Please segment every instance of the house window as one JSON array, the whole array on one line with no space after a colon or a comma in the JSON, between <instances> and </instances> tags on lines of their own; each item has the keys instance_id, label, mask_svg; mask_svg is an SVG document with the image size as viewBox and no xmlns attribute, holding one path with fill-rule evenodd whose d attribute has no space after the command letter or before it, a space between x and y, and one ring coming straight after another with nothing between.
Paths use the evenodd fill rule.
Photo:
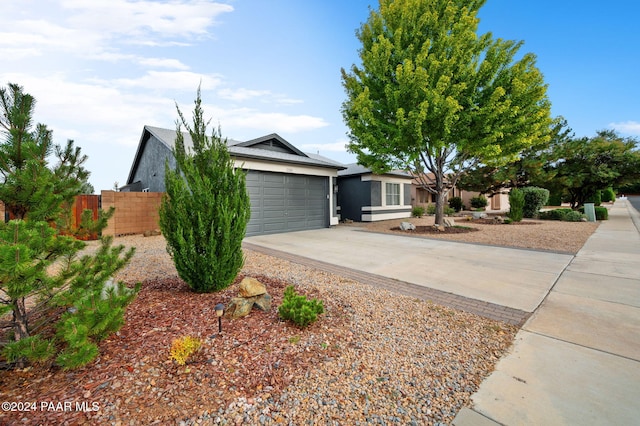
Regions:
<instances>
[{"instance_id":1,"label":"house window","mask_svg":"<svg viewBox=\"0 0 640 426\"><path fill-rule=\"evenodd\" d=\"M400 184L394 183L386 183L386 205L400 205Z\"/></svg>"}]
</instances>

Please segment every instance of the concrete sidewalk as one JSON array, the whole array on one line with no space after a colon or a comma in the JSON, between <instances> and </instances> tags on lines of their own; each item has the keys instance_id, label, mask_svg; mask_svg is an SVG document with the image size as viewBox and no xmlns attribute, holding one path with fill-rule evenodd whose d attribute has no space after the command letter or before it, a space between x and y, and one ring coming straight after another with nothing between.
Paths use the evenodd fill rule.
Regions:
<instances>
[{"instance_id":1,"label":"concrete sidewalk","mask_svg":"<svg viewBox=\"0 0 640 426\"><path fill-rule=\"evenodd\" d=\"M640 215L627 200L618 200L609 211L609 220L602 223L561 275L542 304L521 329L509 354L498 363L495 370L482 384L472 398L473 409L463 408L451 424L458 426L495 425L640 425Z\"/></svg>"}]
</instances>

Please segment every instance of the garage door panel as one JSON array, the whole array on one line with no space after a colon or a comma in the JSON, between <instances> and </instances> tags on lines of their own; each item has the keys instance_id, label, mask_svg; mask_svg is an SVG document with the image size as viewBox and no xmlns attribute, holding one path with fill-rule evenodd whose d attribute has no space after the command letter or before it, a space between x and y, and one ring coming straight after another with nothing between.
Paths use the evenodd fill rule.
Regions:
<instances>
[{"instance_id":1,"label":"garage door panel","mask_svg":"<svg viewBox=\"0 0 640 426\"><path fill-rule=\"evenodd\" d=\"M321 228L328 226L328 178L315 176L293 175L271 172L249 171L247 175L247 187L251 200L251 218L247 227L247 236L254 235Z\"/></svg>"}]
</instances>

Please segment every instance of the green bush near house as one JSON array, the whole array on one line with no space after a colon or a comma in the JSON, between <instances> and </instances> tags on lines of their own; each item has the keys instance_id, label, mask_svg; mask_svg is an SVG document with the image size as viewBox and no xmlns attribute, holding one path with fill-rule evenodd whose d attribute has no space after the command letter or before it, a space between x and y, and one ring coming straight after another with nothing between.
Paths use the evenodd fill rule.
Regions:
<instances>
[{"instance_id":1,"label":"green bush near house","mask_svg":"<svg viewBox=\"0 0 640 426\"><path fill-rule=\"evenodd\" d=\"M414 206L412 209L412 217L421 218L425 213L425 208L422 206Z\"/></svg>"},{"instance_id":2,"label":"green bush near house","mask_svg":"<svg viewBox=\"0 0 640 426\"><path fill-rule=\"evenodd\" d=\"M524 194L520 189L514 188L510 191L509 200L510 206L510 210L508 215L511 220L515 222L519 222L523 219L524 199Z\"/></svg>"},{"instance_id":3,"label":"green bush near house","mask_svg":"<svg viewBox=\"0 0 640 426\"><path fill-rule=\"evenodd\" d=\"M523 214L525 218L534 218L538 213L543 206L545 206L548 201L549 197L549 192L547 189L535 187L525 187L521 189L523 191L524 195L525 202L523 210Z\"/></svg>"},{"instance_id":4,"label":"green bush near house","mask_svg":"<svg viewBox=\"0 0 640 426\"><path fill-rule=\"evenodd\" d=\"M582 221L585 217L585 215L577 211L573 210L569 211L565 215L563 220L569 222L578 222Z\"/></svg>"},{"instance_id":5,"label":"green bush near house","mask_svg":"<svg viewBox=\"0 0 640 426\"><path fill-rule=\"evenodd\" d=\"M476 197L471 198L470 203L472 208L477 209L481 209L486 207L488 203L488 202L487 198L481 195Z\"/></svg>"},{"instance_id":6,"label":"green bush near house","mask_svg":"<svg viewBox=\"0 0 640 426\"><path fill-rule=\"evenodd\" d=\"M435 204L428 204L426 208L426 214L430 215L434 215L436 212L436 208ZM449 207L444 207L444 214L447 215L452 215L456 212L453 208Z\"/></svg>"},{"instance_id":7,"label":"green bush near house","mask_svg":"<svg viewBox=\"0 0 640 426\"><path fill-rule=\"evenodd\" d=\"M454 209L457 213L463 209L463 203L461 197L453 197L448 200L448 204L450 208Z\"/></svg>"}]
</instances>

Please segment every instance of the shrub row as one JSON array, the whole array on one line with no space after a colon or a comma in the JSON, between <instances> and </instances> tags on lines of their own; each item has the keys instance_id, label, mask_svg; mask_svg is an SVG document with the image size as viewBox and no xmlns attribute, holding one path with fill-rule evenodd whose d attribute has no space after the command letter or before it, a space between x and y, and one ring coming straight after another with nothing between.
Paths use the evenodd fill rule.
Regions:
<instances>
[{"instance_id":1,"label":"shrub row","mask_svg":"<svg viewBox=\"0 0 640 426\"><path fill-rule=\"evenodd\" d=\"M562 208L543 212L539 212L538 218L542 220L552 220L573 222L577 222L582 221L585 216L581 213L568 208Z\"/></svg>"},{"instance_id":2,"label":"shrub row","mask_svg":"<svg viewBox=\"0 0 640 426\"><path fill-rule=\"evenodd\" d=\"M595 207L595 212L596 220L608 220L608 211L606 207L596 206ZM577 210L581 213L584 213L584 207L581 207Z\"/></svg>"}]
</instances>

